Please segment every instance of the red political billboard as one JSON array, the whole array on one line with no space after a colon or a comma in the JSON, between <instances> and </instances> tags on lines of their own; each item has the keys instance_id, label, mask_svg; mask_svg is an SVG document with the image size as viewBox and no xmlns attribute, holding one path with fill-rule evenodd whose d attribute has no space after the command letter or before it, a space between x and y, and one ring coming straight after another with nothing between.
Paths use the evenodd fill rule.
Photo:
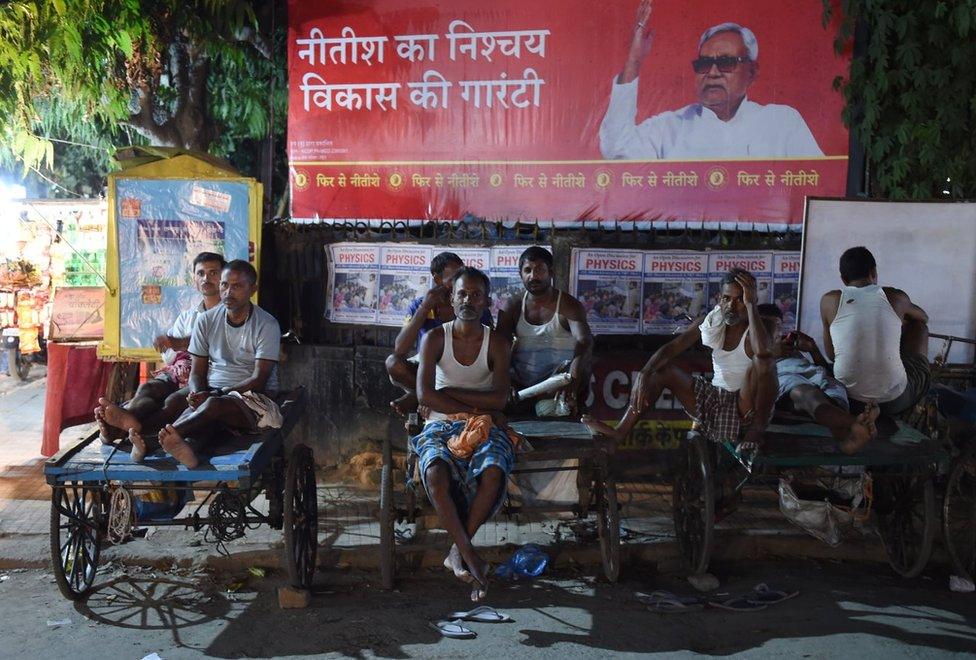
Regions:
<instances>
[{"instance_id":1,"label":"red political billboard","mask_svg":"<svg viewBox=\"0 0 976 660\"><path fill-rule=\"evenodd\" d=\"M702 0L698 2L618 0L595 4L587 0L493 1L455 0L291 1L289 5L289 155L294 219L461 219L469 215L502 220L541 220L575 224L589 220L800 223L805 195L843 195L846 185L848 134L840 119L844 100L831 84L848 70L849 55L835 55L832 45L837 25L822 26L820 0Z\"/></svg>"}]
</instances>

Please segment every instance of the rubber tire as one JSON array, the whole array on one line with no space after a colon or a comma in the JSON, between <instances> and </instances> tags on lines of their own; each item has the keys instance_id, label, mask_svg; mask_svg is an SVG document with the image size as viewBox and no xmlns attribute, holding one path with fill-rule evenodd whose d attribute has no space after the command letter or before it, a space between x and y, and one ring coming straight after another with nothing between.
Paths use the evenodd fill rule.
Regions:
<instances>
[{"instance_id":1,"label":"rubber tire","mask_svg":"<svg viewBox=\"0 0 976 660\"><path fill-rule=\"evenodd\" d=\"M918 506L922 507L923 526L921 532L922 537L917 549L917 555L911 565L903 565L899 563L892 557L891 550L893 543L898 540L890 537L887 531L889 525L881 517L887 515L878 511L878 533L882 540L889 564L896 573L907 578L917 577L925 568L931 555L938 526L938 511L933 481L931 477L926 477L921 489L921 497L914 497L912 503L912 509ZM877 481L874 488L876 493L879 485ZM893 477L897 479L912 478L914 477Z\"/></svg>"},{"instance_id":2,"label":"rubber tire","mask_svg":"<svg viewBox=\"0 0 976 660\"><path fill-rule=\"evenodd\" d=\"M712 469L705 438L698 434L690 434L682 448L682 457L673 481L672 502L673 521L680 554L688 571L694 576L707 572L714 543L715 505L715 489ZM702 526L700 539L693 539L686 528L684 522L692 503L687 493L696 487L700 492L698 498Z\"/></svg>"},{"instance_id":3,"label":"rubber tire","mask_svg":"<svg viewBox=\"0 0 976 660\"><path fill-rule=\"evenodd\" d=\"M318 538L318 519L317 496L315 486L315 469L312 451L307 445L299 444L294 447L287 462L284 495L284 559L291 586L300 589L310 589L317 564ZM303 561L299 555L303 551L309 554ZM304 510L297 511L296 503Z\"/></svg>"},{"instance_id":4,"label":"rubber tire","mask_svg":"<svg viewBox=\"0 0 976 660\"><path fill-rule=\"evenodd\" d=\"M17 348L7 348L8 365L7 370L10 377L18 382L26 380L32 364L29 358L22 356Z\"/></svg>"},{"instance_id":5,"label":"rubber tire","mask_svg":"<svg viewBox=\"0 0 976 660\"><path fill-rule=\"evenodd\" d=\"M615 483L612 478L607 477L599 491L599 500L597 509L599 517L597 526L603 567L605 576L610 583L616 583L619 577L621 565L620 526L619 509Z\"/></svg>"},{"instance_id":6,"label":"rubber tire","mask_svg":"<svg viewBox=\"0 0 976 660\"><path fill-rule=\"evenodd\" d=\"M972 470L976 465L976 441L970 441L973 443L967 451L955 461L946 485L946 493L943 505L943 540L950 557L956 575L972 580L976 577L976 476L967 476L969 483L969 501L959 502L958 489L963 476L967 474L967 464ZM963 530L964 541L968 546L963 550L969 555L964 557L955 540L959 535L949 528L955 520L960 520L968 527ZM952 508L965 507L964 516L952 517Z\"/></svg>"},{"instance_id":7,"label":"rubber tire","mask_svg":"<svg viewBox=\"0 0 976 660\"><path fill-rule=\"evenodd\" d=\"M380 559L381 581L383 589L392 590L395 584L396 572L395 519L396 515L393 497L393 472L391 463L385 462L382 466L381 475L379 507L380 521Z\"/></svg>"},{"instance_id":8,"label":"rubber tire","mask_svg":"<svg viewBox=\"0 0 976 660\"><path fill-rule=\"evenodd\" d=\"M90 593L98 567L101 543L104 533L102 515L102 494L99 489L67 483L53 488L50 513L50 547L53 573L59 589L64 597L73 601L84 599ZM78 492L86 502L91 496L91 507L84 506L81 512L87 520L89 516L87 539L93 546L90 557L83 552L81 556L86 562L79 580L67 575L68 569L66 558L61 555L61 531L62 519L70 526L79 524L68 517L62 515L59 502L69 489L75 493L75 499L64 503L73 510L77 510ZM94 527L94 536L89 532ZM77 560L78 554L76 549L75 554Z\"/></svg>"}]
</instances>

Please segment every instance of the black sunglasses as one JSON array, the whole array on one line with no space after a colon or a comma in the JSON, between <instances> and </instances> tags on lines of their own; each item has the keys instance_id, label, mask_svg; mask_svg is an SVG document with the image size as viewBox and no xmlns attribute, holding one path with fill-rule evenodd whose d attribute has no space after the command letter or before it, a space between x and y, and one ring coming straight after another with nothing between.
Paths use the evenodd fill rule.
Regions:
<instances>
[{"instance_id":1,"label":"black sunglasses","mask_svg":"<svg viewBox=\"0 0 976 660\"><path fill-rule=\"evenodd\" d=\"M718 57L700 57L692 61L692 65L695 73L701 74L706 73L715 65L721 73L729 73L735 70L739 63L751 61L747 56L720 56Z\"/></svg>"}]
</instances>

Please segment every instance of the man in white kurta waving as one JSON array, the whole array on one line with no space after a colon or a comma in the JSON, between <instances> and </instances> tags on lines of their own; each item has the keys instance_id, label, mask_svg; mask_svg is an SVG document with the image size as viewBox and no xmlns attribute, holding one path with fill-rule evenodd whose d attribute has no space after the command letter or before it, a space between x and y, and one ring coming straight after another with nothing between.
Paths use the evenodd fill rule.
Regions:
<instances>
[{"instance_id":1,"label":"man in white kurta waving","mask_svg":"<svg viewBox=\"0 0 976 660\"><path fill-rule=\"evenodd\" d=\"M670 159L776 157L814 158L824 155L801 115L792 107L774 104L762 105L748 99L747 92L759 73L759 47L754 32L736 23L721 23L706 30L699 40L697 56L692 62L698 101L677 110L664 112L637 123L638 79L642 64L650 51L653 35L650 25L652 0L641 0L627 58L621 73L614 78L609 105L600 128L600 149L604 158L641 160Z\"/></svg>"}]
</instances>

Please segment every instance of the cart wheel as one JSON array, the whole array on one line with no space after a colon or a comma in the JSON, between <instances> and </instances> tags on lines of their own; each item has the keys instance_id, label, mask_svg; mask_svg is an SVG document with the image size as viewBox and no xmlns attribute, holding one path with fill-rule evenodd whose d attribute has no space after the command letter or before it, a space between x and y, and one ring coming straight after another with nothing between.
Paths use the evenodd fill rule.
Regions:
<instances>
[{"instance_id":1,"label":"cart wheel","mask_svg":"<svg viewBox=\"0 0 976 660\"><path fill-rule=\"evenodd\" d=\"M71 600L83 599L90 592L97 570L101 540L103 535L102 492L99 488L86 487L78 483L66 483L53 488L50 515L50 547L55 578L62 595Z\"/></svg>"},{"instance_id":2,"label":"cart wheel","mask_svg":"<svg viewBox=\"0 0 976 660\"><path fill-rule=\"evenodd\" d=\"M312 450L308 447L299 443L292 451L287 463L284 496L284 510L285 560L292 587L310 589L317 563L318 533L318 515L315 471Z\"/></svg>"},{"instance_id":3,"label":"cart wheel","mask_svg":"<svg viewBox=\"0 0 976 660\"><path fill-rule=\"evenodd\" d=\"M950 556L955 573L972 581L976 575L976 443L955 462L950 473L943 506L943 529L944 541Z\"/></svg>"},{"instance_id":4,"label":"cart wheel","mask_svg":"<svg viewBox=\"0 0 976 660\"><path fill-rule=\"evenodd\" d=\"M679 458L673 483L672 503L675 532L681 556L692 575L707 572L713 544L715 496L711 465L705 438L697 433L689 433L687 440L679 451Z\"/></svg>"},{"instance_id":5,"label":"cart wheel","mask_svg":"<svg viewBox=\"0 0 976 660\"><path fill-rule=\"evenodd\" d=\"M937 524L937 509L933 482L930 476L898 476L886 477L882 475L875 482L875 510L877 514L878 532L882 540L889 563L895 572L904 577L915 577L923 571L931 555Z\"/></svg>"},{"instance_id":6,"label":"cart wheel","mask_svg":"<svg viewBox=\"0 0 976 660\"><path fill-rule=\"evenodd\" d=\"M14 381L22 381L26 379L31 368L32 363L30 357L22 354L18 348L7 348L8 368L8 374Z\"/></svg>"},{"instance_id":7,"label":"cart wheel","mask_svg":"<svg viewBox=\"0 0 976 660\"><path fill-rule=\"evenodd\" d=\"M382 585L384 589L389 590L393 589L396 575L396 566L395 525L396 514L393 496L393 476L392 465L384 459L381 472L380 497L380 565Z\"/></svg>"},{"instance_id":8,"label":"cart wheel","mask_svg":"<svg viewBox=\"0 0 976 660\"><path fill-rule=\"evenodd\" d=\"M597 508L599 513L598 528L598 533L604 573L609 582L615 583L619 576L621 560L619 509L614 479L607 476L602 486L597 486L599 499Z\"/></svg>"}]
</instances>

